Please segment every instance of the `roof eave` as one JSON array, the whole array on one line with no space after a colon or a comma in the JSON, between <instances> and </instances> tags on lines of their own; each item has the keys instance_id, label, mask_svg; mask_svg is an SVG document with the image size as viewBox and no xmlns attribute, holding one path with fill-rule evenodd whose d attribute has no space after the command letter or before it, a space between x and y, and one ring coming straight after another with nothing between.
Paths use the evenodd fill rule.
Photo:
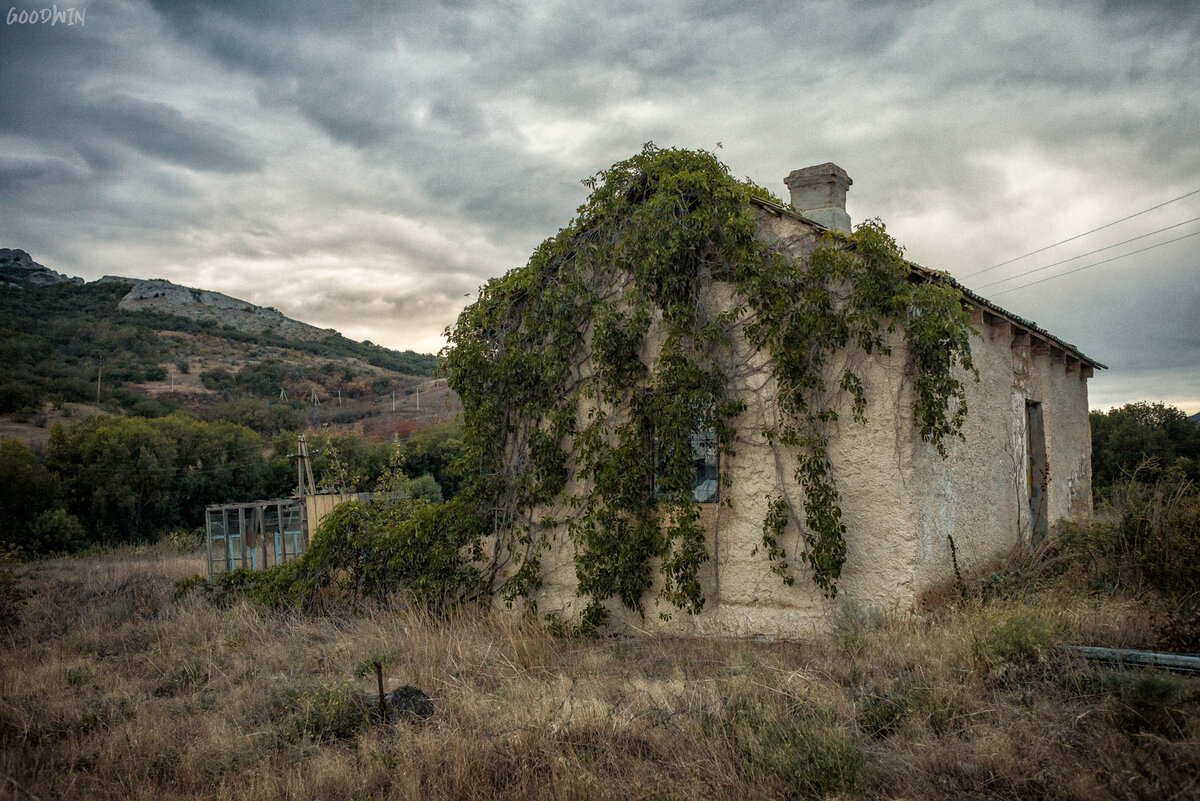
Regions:
<instances>
[{"instance_id":1,"label":"roof eave","mask_svg":"<svg viewBox=\"0 0 1200 801\"><path fill-rule=\"evenodd\" d=\"M1050 333L1033 322L1025 319L1009 311L969 289L945 272L932 270L916 263L905 261L915 274L926 280L946 283L961 292L968 301L1006 319L1009 323L1057 346L1084 364L1096 369L1108 369L1106 365L1087 356L1075 346ZM755 196L750 202L778 216L785 216L804 223L823 232L831 229L798 213L793 209Z\"/></svg>"}]
</instances>

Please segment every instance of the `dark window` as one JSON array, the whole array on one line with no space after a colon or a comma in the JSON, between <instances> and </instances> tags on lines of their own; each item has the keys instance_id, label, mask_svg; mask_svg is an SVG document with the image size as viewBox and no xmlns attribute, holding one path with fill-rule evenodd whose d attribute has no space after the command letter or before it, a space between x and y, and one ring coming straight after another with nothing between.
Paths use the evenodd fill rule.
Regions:
<instances>
[{"instance_id":1,"label":"dark window","mask_svg":"<svg viewBox=\"0 0 1200 801\"><path fill-rule=\"evenodd\" d=\"M692 453L693 472L691 485L693 500L699 503L716 503L719 499L719 452L716 431L710 427L693 431L689 438L689 443Z\"/></svg>"},{"instance_id":2,"label":"dark window","mask_svg":"<svg viewBox=\"0 0 1200 801\"><path fill-rule=\"evenodd\" d=\"M690 483L692 500L697 503L717 503L719 499L719 450L717 434L714 428L701 426L696 428L688 437L688 443L691 454L692 472ZM666 460L663 454L663 445L656 441L655 457L654 492L656 497L664 493L661 480Z\"/></svg>"}]
</instances>

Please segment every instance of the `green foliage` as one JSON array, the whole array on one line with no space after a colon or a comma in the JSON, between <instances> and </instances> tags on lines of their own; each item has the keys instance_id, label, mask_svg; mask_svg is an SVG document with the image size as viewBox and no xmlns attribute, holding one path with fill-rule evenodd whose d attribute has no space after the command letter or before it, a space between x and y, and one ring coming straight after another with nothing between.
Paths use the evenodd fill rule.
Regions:
<instances>
[{"instance_id":1,"label":"green foliage","mask_svg":"<svg viewBox=\"0 0 1200 801\"><path fill-rule=\"evenodd\" d=\"M480 575L471 562L480 555L460 535L469 528L456 520L463 512L460 503L434 504L425 498L437 483L408 479L399 470L397 453L371 500L342 502L322 520L305 554L297 561L261 572L235 571L218 576L214 584L219 597L228 593L244 592L269 606L286 606L308 612L332 606L353 607L367 600L382 601L396 594L415 604L432 609L458 605L477 597L481 591Z\"/></svg>"},{"instance_id":2,"label":"green foliage","mask_svg":"<svg viewBox=\"0 0 1200 801\"><path fill-rule=\"evenodd\" d=\"M1145 670L1135 674L1112 674L1107 677L1109 687L1124 705L1116 721L1128 732L1150 732L1173 738L1185 737L1188 730L1188 714L1182 703L1186 700L1190 688L1183 678L1152 670Z\"/></svg>"},{"instance_id":3,"label":"green foliage","mask_svg":"<svg viewBox=\"0 0 1200 801\"><path fill-rule=\"evenodd\" d=\"M774 253L758 236L751 197L771 198L765 189L734 178L710 153L646 147L641 152L584 182L593 190L571 225L538 247L526 266L488 283L450 330L444 366L464 405L465 496L474 499L479 536L492 533L500 544L488 580L506 563L514 566L501 590L509 600L536 592L547 530L563 522L574 544L580 594L589 600L581 622L588 628L603 624L610 598L638 612L658 575L661 599L691 612L704 606L697 570L709 558L691 490L692 459L688 437L699 427L715 429L722 454L733 454L733 421L746 405L729 391L731 365L725 357L740 325L753 346L770 354L783 414L780 430L765 433L774 445L794 456L802 503L789 500L781 479L764 526L764 547L776 573L791 582L783 532L797 523L804 536L804 558L817 585L833 596L846 552L840 501L828 452L828 431L844 398L855 421L864 420L867 388L851 367L834 368L835 356L851 349L867 354L888 352L888 337L900 320L914 367L916 430L941 453L966 415L960 371L971 373L968 318L948 284L915 280L898 247L877 220L860 226L853 238L830 233L803 266ZM706 287L718 280L736 289L729 308L715 309ZM565 521L534 520L535 510L556 503L572 511ZM659 353L648 353L647 336L652 330L664 340Z\"/></svg>"},{"instance_id":4,"label":"green foliage","mask_svg":"<svg viewBox=\"0 0 1200 801\"><path fill-rule=\"evenodd\" d=\"M751 781L765 780L778 784L787 798L820 799L841 794L852 794L865 789L866 754L854 739L839 730L836 716L830 711L813 707L803 699L789 699L787 705L771 700L751 697L746 699L734 699L717 715L707 715L702 720L702 731L707 738L732 743L738 753L739 770Z\"/></svg>"},{"instance_id":5,"label":"green foliage","mask_svg":"<svg viewBox=\"0 0 1200 801\"><path fill-rule=\"evenodd\" d=\"M1144 482L1154 483L1160 478L1200 482L1200 426L1190 422L1182 410L1160 403L1131 403L1107 412L1091 412L1093 491L1098 499L1106 498L1114 485L1124 479L1135 477Z\"/></svg>"},{"instance_id":6,"label":"green foliage","mask_svg":"<svg viewBox=\"0 0 1200 801\"><path fill-rule=\"evenodd\" d=\"M327 429L307 435L309 452L312 457L312 469L319 488L339 492L364 492L372 490L380 480L386 478L389 468L389 460L394 452L393 446L386 442L373 442L357 433L333 434ZM288 438L288 447L295 448L294 438Z\"/></svg>"},{"instance_id":7,"label":"green foliage","mask_svg":"<svg viewBox=\"0 0 1200 801\"><path fill-rule=\"evenodd\" d=\"M308 420L303 403L297 401L289 402L274 401L270 402L257 398L241 398L217 406L207 411L204 416L211 421L225 421L240 425L265 435L272 435L282 432L294 432L304 430L308 424Z\"/></svg>"},{"instance_id":8,"label":"green foliage","mask_svg":"<svg viewBox=\"0 0 1200 801\"><path fill-rule=\"evenodd\" d=\"M235 376L227 370L220 368L215 369L202 371L200 374L201 383L207 389L214 391L223 391L231 388L235 386Z\"/></svg>"},{"instance_id":9,"label":"green foliage","mask_svg":"<svg viewBox=\"0 0 1200 801\"><path fill-rule=\"evenodd\" d=\"M1174 604L1185 603L1184 612L1195 612L1200 604L1200 489L1188 482L1179 483L1171 477L1161 477L1153 484L1142 483L1136 476L1109 487L1109 501L1101 510L1097 520L1086 522L1062 522L1055 529L1054 536L1064 549L1084 562L1095 589L1108 592L1121 588L1137 592L1152 589Z\"/></svg>"},{"instance_id":10,"label":"green foliage","mask_svg":"<svg viewBox=\"0 0 1200 801\"><path fill-rule=\"evenodd\" d=\"M948 715L943 705L937 703L930 683L921 681L910 674L905 674L882 685L870 688L856 698L859 711L858 719L860 730L871 739L879 739L893 734L914 717L925 716L936 726L943 725Z\"/></svg>"},{"instance_id":11,"label":"green foliage","mask_svg":"<svg viewBox=\"0 0 1200 801\"><path fill-rule=\"evenodd\" d=\"M166 349L152 329L142 324L141 318L118 311L117 304L132 286L117 281L80 286L60 284L43 287L0 288L0 386L20 385L35 398L30 406L48 398L69 401L95 401L97 372L102 366L105 393L126 381L143 381L162 376L161 362L166 359Z\"/></svg>"},{"instance_id":12,"label":"green foliage","mask_svg":"<svg viewBox=\"0 0 1200 801\"><path fill-rule=\"evenodd\" d=\"M31 535L27 548L33 553L59 553L73 551L84 545L86 540L85 530L78 519L64 509L58 508L42 512L35 520L31 528Z\"/></svg>"},{"instance_id":13,"label":"green foliage","mask_svg":"<svg viewBox=\"0 0 1200 801\"><path fill-rule=\"evenodd\" d=\"M0 543L6 542L19 546L32 553L42 552L34 538L33 525L39 516L54 506L58 493L58 480L25 445L15 440L0 441Z\"/></svg>"},{"instance_id":14,"label":"green foliage","mask_svg":"<svg viewBox=\"0 0 1200 801\"><path fill-rule=\"evenodd\" d=\"M16 546L0 543L0 638L6 637L19 625L21 612L30 592L15 572L20 562L20 550Z\"/></svg>"},{"instance_id":15,"label":"green foliage","mask_svg":"<svg viewBox=\"0 0 1200 801\"><path fill-rule=\"evenodd\" d=\"M346 370L345 361L355 359L377 367L413 375L432 375L436 357L411 351L397 352L368 342L358 343L336 334L313 340L293 340L270 333L252 334L216 324L153 311L123 311L117 306L133 285L117 280L82 285L60 284L42 287L0 287L0 413L30 412L46 401L95 402L98 371L103 374L101 402L130 406L137 397L131 393L115 394L128 383L164 380L168 374L164 365L174 362L180 373L189 373L190 365L172 352L170 340L159 335L160 330L214 336L237 343L289 349L332 360L330 369ZM271 398L278 396L280 384L270 380L283 369L274 364L257 371L252 367L235 375L219 369L202 372L202 383L211 390L252 392ZM370 381L365 378L359 386L370 387ZM317 382L326 387L328 375Z\"/></svg>"},{"instance_id":16,"label":"green foliage","mask_svg":"<svg viewBox=\"0 0 1200 801\"><path fill-rule=\"evenodd\" d=\"M427 473L410 481L408 490L413 498L433 504L444 502L443 494L440 486L431 474Z\"/></svg>"},{"instance_id":17,"label":"green foliage","mask_svg":"<svg viewBox=\"0 0 1200 801\"><path fill-rule=\"evenodd\" d=\"M446 499L458 494L461 478L459 461L464 449L462 428L456 423L436 425L414 432L405 442L400 455L400 468L405 475L414 476L432 475Z\"/></svg>"},{"instance_id":18,"label":"green foliage","mask_svg":"<svg viewBox=\"0 0 1200 801\"><path fill-rule=\"evenodd\" d=\"M358 697L352 681L345 680L337 683L321 683L305 689L284 694L278 700L283 702L282 714L287 720L286 737L294 742L309 741L323 742L352 739L370 727L370 716Z\"/></svg>"},{"instance_id":19,"label":"green foliage","mask_svg":"<svg viewBox=\"0 0 1200 801\"><path fill-rule=\"evenodd\" d=\"M67 510L84 522L89 538L106 544L151 540L167 530L199 526L206 504L285 494L290 485L272 486L260 437L248 429L228 423L205 423L179 412L156 419L92 416L67 425L55 425L47 450L48 465L60 478Z\"/></svg>"},{"instance_id":20,"label":"green foliage","mask_svg":"<svg viewBox=\"0 0 1200 801\"><path fill-rule=\"evenodd\" d=\"M1032 613L1017 611L998 621L983 621L974 634L972 642L972 655L976 670L983 675L1000 676L1012 669L1026 667L1046 660L1055 642L1055 632L1050 624L1036 617Z\"/></svg>"}]
</instances>

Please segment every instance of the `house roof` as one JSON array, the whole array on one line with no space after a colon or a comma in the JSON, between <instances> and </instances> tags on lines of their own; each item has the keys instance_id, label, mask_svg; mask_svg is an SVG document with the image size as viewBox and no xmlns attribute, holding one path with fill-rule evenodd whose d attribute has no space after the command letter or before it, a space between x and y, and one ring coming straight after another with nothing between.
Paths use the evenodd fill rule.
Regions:
<instances>
[{"instance_id":1,"label":"house roof","mask_svg":"<svg viewBox=\"0 0 1200 801\"><path fill-rule=\"evenodd\" d=\"M998 318L1012 327L1013 335L1028 335L1031 343L1041 341L1048 347L1061 350L1063 354L1077 360L1081 365L1106 370L1107 366L1085 355L1074 345L1065 341L1042 328L1032 321L1023 318L1003 308L966 287L945 272L934 270L912 262L907 262L914 273L924 279L949 285L959 291L973 309L978 310L983 322L991 324L987 316ZM798 220L819 230L830 230L827 226L803 216L792 209L764 199L754 197L751 202L776 216L785 216Z\"/></svg>"}]
</instances>

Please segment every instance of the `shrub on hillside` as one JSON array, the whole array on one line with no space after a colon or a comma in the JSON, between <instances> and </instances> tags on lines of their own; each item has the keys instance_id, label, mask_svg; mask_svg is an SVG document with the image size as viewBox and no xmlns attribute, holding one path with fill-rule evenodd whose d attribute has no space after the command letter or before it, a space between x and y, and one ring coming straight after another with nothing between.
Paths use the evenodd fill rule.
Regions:
<instances>
[{"instance_id":1,"label":"shrub on hillside","mask_svg":"<svg viewBox=\"0 0 1200 801\"><path fill-rule=\"evenodd\" d=\"M64 509L58 508L43 512L34 520L26 547L32 553L62 553L76 550L84 545L86 541L85 530L78 519Z\"/></svg>"},{"instance_id":2,"label":"shrub on hillside","mask_svg":"<svg viewBox=\"0 0 1200 801\"><path fill-rule=\"evenodd\" d=\"M20 551L14 546L0 544L0 638L10 634L19 624L21 612L29 593L15 572L20 560Z\"/></svg>"},{"instance_id":3,"label":"shrub on hillside","mask_svg":"<svg viewBox=\"0 0 1200 801\"><path fill-rule=\"evenodd\" d=\"M1055 536L1065 549L1085 562L1094 587L1110 591L1122 588L1137 592L1152 589L1171 599L1192 600L1193 605L1200 594L1200 492L1190 482L1161 477L1155 484L1143 484L1135 478L1113 485L1111 502L1101 510L1096 521L1082 523L1064 522L1057 527Z\"/></svg>"},{"instance_id":4,"label":"shrub on hillside","mask_svg":"<svg viewBox=\"0 0 1200 801\"><path fill-rule=\"evenodd\" d=\"M59 488L57 479L22 442L14 440L8 440L0 443L0 542L7 542L19 545L27 551L37 552L30 541L32 525L39 515L53 507Z\"/></svg>"},{"instance_id":5,"label":"shrub on hillside","mask_svg":"<svg viewBox=\"0 0 1200 801\"><path fill-rule=\"evenodd\" d=\"M1200 480L1200 427L1191 422L1182 410L1162 403L1144 403L1131 403L1107 412L1091 412L1090 417L1093 448L1093 487L1098 498L1108 498L1109 490L1131 478L1151 483L1166 475L1193 481Z\"/></svg>"}]
</instances>

